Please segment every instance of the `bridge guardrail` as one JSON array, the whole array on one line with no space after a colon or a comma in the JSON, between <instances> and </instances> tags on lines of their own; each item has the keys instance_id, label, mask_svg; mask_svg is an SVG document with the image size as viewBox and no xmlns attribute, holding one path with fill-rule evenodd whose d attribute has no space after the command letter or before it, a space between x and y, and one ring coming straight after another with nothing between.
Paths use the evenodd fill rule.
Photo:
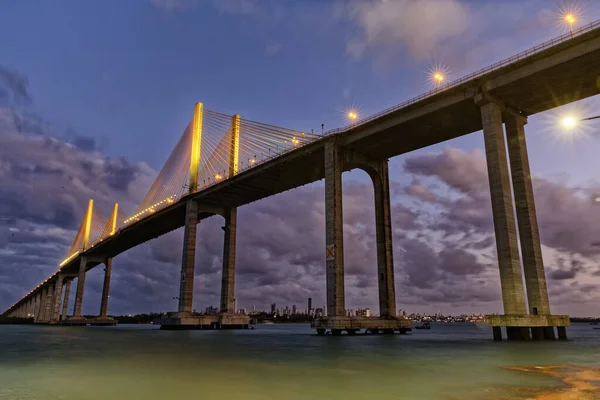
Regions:
<instances>
[{"instance_id":1,"label":"bridge guardrail","mask_svg":"<svg viewBox=\"0 0 600 400\"><path fill-rule=\"evenodd\" d=\"M486 74L515 62L529 57L555 45L576 37L600 27L600 20L590 23L570 32L561 35L543 43L530 48L517 54L497 62L446 84L410 99L404 102L369 116L361 120L341 128L336 128L325 132L325 136L341 133L361 125L427 98L448 89L453 88L463 83Z\"/></svg>"}]
</instances>

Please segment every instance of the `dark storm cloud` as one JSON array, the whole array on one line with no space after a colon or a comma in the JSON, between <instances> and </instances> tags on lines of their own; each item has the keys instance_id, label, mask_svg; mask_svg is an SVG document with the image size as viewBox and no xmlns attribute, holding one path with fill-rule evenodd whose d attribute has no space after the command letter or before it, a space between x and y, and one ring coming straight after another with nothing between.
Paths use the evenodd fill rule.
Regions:
<instances>
[{"instance_id":1,"label":"dark storm cloud","mask_svg":"<svg viewBox=\"0 0 600 400\"><path fill-rule=\"evenodd\" d=\"M439 200L442 207L441 216L433 227L447 234L470 233L488 234L493 232L493 223L485 157L481 151L475 150L467 152L459 149L447 148L438 154L428 154L409 157L405 163L405 170L420 175L439 179L452 189L462 194L460 198ZM539 228L542 244L558 250L588 256L600 253L600 248L594 245L600 237L600 225L594 222L600 220L600 207L594 200L597 189L584 189L567 186L541 178L535 178L533 182Z\"/></svg>"},{"instance_id":2,"label":"dark storm cloud","mask_svg":"<svg viewBox=\"0 0 600 400\"><path fill-rule=\"evenodd\" d=\"M484 156L480 150L476 149L467 152L447 146L440 154L428 154L410 157L405 162L404 167L407 172L423 176L436 177L449 186L465 194L476 197L483 193L489 192L487 173L487 168Z\"/></svg>"}]
</instances>

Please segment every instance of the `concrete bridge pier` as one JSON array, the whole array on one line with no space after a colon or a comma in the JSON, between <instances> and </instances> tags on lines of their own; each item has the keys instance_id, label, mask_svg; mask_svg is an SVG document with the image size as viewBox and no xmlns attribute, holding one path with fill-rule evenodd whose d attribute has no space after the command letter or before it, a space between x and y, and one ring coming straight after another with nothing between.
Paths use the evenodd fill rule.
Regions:
<instances>
[{"instance_id":1,"label":"concrete bridge pier","mask_svg":"<svg viewBox=\"0 0 600 400\"><path fill-rule=\"evenodd\" d=\"M238 313L235 307L234 293L235 289L235 271L236 249L237 221L237 208L226 208L223 214L225 220L224 231L224 236L222 276L221 294L219 322L219 329L243 329L248 328L249 322L249 318L247 315Z\"/></svg>"},{"instance_id":2,"label":"concrete bridge pier","mask_svg":"<svg viewBox=\"0 0 600 400\"><path fill-rule=\"evenodd\" d=\"M492 315L486 316L488 323L493 329L494 340L502 340L501 327L505 327L508 340L529 340L554 339L554 327L560 327L561 338L566 340L566 331L564 327L570 324L568 316L560 315L551 315L550 311L534 202L532 185L524 133L525 117L491 96L483 94L476 96L475 102L480 106L487 163L499 269L505 315ZM513 196L511 188L511 174L515 199L529 308L525 302L521 264L513 205ZM505 120L511 167L509 174L503 126Z\"/></svg>"},{"instance_id":3,"label":"concrete bridge pier","mask_svg":"<svg viewBox=\"0 0 600 400\"><path fill-rule=\"evenodd\" d=\"M104 262L105 266L104 271L104 275L103 288L101 298L101 302L99 316L91 321L91 325L107 325L111 326L116 324L115 320L107 315L108 309L108 303L109 295L110 283L112 268L112 258L107 258Z\"/></svg>"},{"instance_id":4,"label":"concrete bridge pier","mask_svg":"<svg viewBox=\"0 0 600 400\"><path fill-rule=\"evenodd\" d=\"M353 334L362 329L372 332L392 333L396 331L405 333L411 329L410 321L396 316L395 292L393 269L391 223L389 189L388 165L387 160L376 160L341 147L334 141L330 141L325 144L325 196L326 218L326 276L327 298L327 316L315 319L312 324L320 336L330 330L333 335L339 335L344 331L349 334ZM379 293L380 317L350 317L346 315L345 302L343 244L342 189L342 172L353 168L363 168L370 176L373 182L375 193L376 233L377 247L377 268Z\"/></svg>"},{"instance_id":5,"label":"concrete bridge pier","mask_svg":"<svg viewBox=\"0 0 600 400\"><path fill-rule=\"evenodd\" d=\"M62 311L59 319L62 321L66 320L68 316L68 306L70 294L71 285L72 279L66 279L65 282L64 294L64 298L62 300Z\"/></svg>"},{"instance_id":6,"label":"concrete bridge pier","mask_svg":"<svg viewBox=\"0 0 600 400\"><path fill-rule=\"evenodd\" d=\"M80 256L80 263L77 278L77 285L75 297L74 308L73 316L63 321L63 325L87 325L88 321L81 315L82 311L82 302L84 293L86 273L86 269L88 261L87 256Z\"/></svg>"},{"instance_id":7,"label":"concrete bridge pier","mask_svg":"<svg viewBox=\"0 0 600 400\"><path fill-rule=\"evenodd\" d=\"M60 319L60 309L62 297L63 285L64 275L61 273L59 273L56 278L54 285L55 289L53 295L50 309L49 324L55 324L59 323Z\"/></svg>"}]
</instances>

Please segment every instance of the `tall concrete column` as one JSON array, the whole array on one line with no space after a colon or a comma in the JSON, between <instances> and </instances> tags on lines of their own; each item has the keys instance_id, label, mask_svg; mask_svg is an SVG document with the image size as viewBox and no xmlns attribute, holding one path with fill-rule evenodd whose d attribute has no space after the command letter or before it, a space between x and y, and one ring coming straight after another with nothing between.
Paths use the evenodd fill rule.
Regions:
<instances>
[{"instance_id":1,"label":"tall concrete column","mask_svg":"<svg viewBox=\"0 0 600 400\"><path fill-rule=\"evenodd\" d=\"M549 315L550 309L537 220L529 163L524 130L525 118L513 115L508 115L505 123L516 209L527 294L530 314Z\"/></svg>"},{"instance_id":2,"label":"tall concrete column","mask_svg":"<svg viewBox=\"0 0 600 400\"><path fill-rule=\"evenodd\" d=\"M396 316L395 281L394 276L393 253L391 218L391 212L389 182L388 161L386 160L381 162L376 171L370 172L374 187L375 213L376 224L375 225L376 232L377 254L379 297L379 304L380 316L384 317L391 316Z\"/></svg>"},{"instance_id":3,"label":"tall concrete column","mask_svg":"<svg viewBox=\"0 0 600 400\"><path fill-rule=\"evenodd\" d=\"M502 111L500 106L492 102L483 100L480 104L491 198L502 293L504 309L504 314L526 314L526 310L521 269L513 207L502 120Z\"/></svg>"},{"instance_id":4,"label":"tall concrete column","mask_svg":"<svg viewBox=\"0 0 600 400\"><path fill-rule=\"evenodd\" d=\"M61 320L67 319L68 313L68 307L70 292L70 290L72 279L67 279L66 282L64 292L64 298L62 304L62 313L60 319Z\"/></svg>"},{"instance_id":5,"label":"tall concrete column","mask_svg":"<svg viewBox=\"0 0 600 400\"><path fill-rule=\"evenodd\" d=\"M44 308L44 317L43 322L50 322L51 320L53 305L53 298L56 284L55 281L51 281L48 285L47 293Z\"/></svg>"},{"instance_id":6,"label":"tall concrete column","mask_svg":"<svg viewBox=\"0 0 600 400\"><path fill-rule=\"evenodd\" d=\"M326 235L326 275L327 297L327 313L328 317L345 316L344 264L343 255L343 227L342 204L342 164L341 149L335 142L329 141L325 144L324 154L325 181Z\"/></svg>"},{"instance_id":7,"label":"tall concrete column","mask_svg":"<svg viewBox=\"0 0 600 400\"><path fill-rule=\"evenodd\" d=\"M34 317L34 321L37 322L39 319L40 321L41 313L41 309L42 311L41 304L41 299L42 297L41 292L38 291L35 296L36 300Z\"/></svg>"},{"instance_id":8,"label":"tall concrete column","mask_svg":"<svg viewBox=\"0 0 600 400\"><path fill-rule=\"evenodd\" d=\"M75 300L73 318L77 319L81 318L82 307L82 303L84 292L86 273L87 259L84 255L80 259L80 263L77 280L77 286Z\"/></svg>"},{"instance_id":9,"label":"tall concrete column","mask_svg":"<svg viewBox=\"0 0 600 400\"><path fill-rule=\"evenodd\" d=\"M54 292L52 301L51 314L49 321L51 323L57 323L60 319L60 310L62 299L62 295L64 275L59 273L56 280Z\"/></svg>"},{"instance_id":10,"label":"tall concrete column","mask_svg":"<svg viewBox=\"0 0 600 400\"><path fill-rule=\"evenodd\" d=\"M235 270L236 248L237 213L237 208L225 209L225 227L224 238L223 261L222 274L221 297L220 311L223 313L235 313L236 311L234 304Z\"/></svg>"},{"instance_id":11,"label":"tall concrete column","mask_svg":"<svg viewBox=\"0 0 600 400\"><path fill-rule=\"evenodd\" d=\"M44 287L41 291L40 298L40 306L38 322L45 322L46 299L47 297L48 287Z\"/></svg>"},{"instance_id":12,"label":"tall concrete column","mask_svg":"<svg viewBox=\"0 0 600 400\"><path fill-rule=\"evenodd\" d=\"M108 258L105 263L105 270L103 288L101 302L100 313L100 317L106 317L107 315L108 303L110 283L111 274L112 266L112 258Z\"/></svg>"},{"instance_id":13,"label":"tall concrete column","mask_svg":"<svg viewBox=\"0 0 600 400\"><path fill-rule=\"evenodd\" d=\"M198 206L195 201L189 200L186 205L186 212L184 232L184 237L180 285L179 304L178 311L181 313L192 313L193 309L193 295L194 279L195 261L196 239L196 232L198 220Z\"/></svg>"}]
</instances>

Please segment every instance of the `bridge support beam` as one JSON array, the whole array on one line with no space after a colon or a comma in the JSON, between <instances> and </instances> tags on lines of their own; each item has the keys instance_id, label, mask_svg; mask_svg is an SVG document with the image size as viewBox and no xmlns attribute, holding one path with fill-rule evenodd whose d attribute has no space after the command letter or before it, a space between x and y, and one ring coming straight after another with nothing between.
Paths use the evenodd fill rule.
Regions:
<instances>
[{"instance_id":1,"label":"bridge support beam","mask_svg":"<svg viewBox=\"0 0 600 400\"><path fill-rule=\"evenodd\" d=\"M34 323L37 323L40 319L40 314L42 309L41 307L41 303L42 295L40 291L38 291L35 296L36 301L35 302L34 321Z\"/></svg>"},{"instance_id":2,"label":"bridge support beam","mask_svg":"<svg viewBox=\"0 0 600 400\"><path fill-rule=\"evenodd\" d=\"M72 321L81 320L86 320L81 316L82 310L82 304L84 293L86 273L87 261L87 257L81 255L79 269L77 277L77 285L75 299L73 316L68 320Z\"/></svg>"},{"instance_id":3,"label":"bridge support beam","mask_svg":"<svg viewBox=\"0 0 600 400\"><path fill-rule=\"evenodd\" d=\"M68 315L68 306L70 294L71 285L72 279L67 279L65 285L64 293L64 297L62 301L62 312L60 318L61 321L67 319Z\"/></svg>"},{"instance_id":4,"label":"bridge support beam","mask_svg":"<svg viewBox=\"0 0 600 400\"><path fill-rule=\"evenodd\" d=\"M537 315L550 315L550 309L537 220L532 183L524 131L525 119L512 115L508 115L505 123L512 179L523 262L524 273L530 314Z\"/></svg>"},{"instance_id":5,"label":"bridge support beam","mask_svg":"<svg viewBox=\"0 0 600 400\"><path fill-rule=\"evenodd\" d=\"M325 186L326 230L326 283L327 291L326 295L327 317L334 317L345 316L345 298L344 275L343 242L342 188L342 174L343 170L341 148L337 143L331 141L325 144Z\"/></svg>"},{"instance_id":6,"label":"bridge support beam","mask_svg":"<svg viewBox=\"0 0 600 400\"><path fill-rule=\"evenodd\" d=\"M195 262L196 238L196 232L198 220L198 206L197 201L189 200L186 205L186 210L182 262L178 313L191 315L193 308L193 299Z\"/></svg>"},{"instance_id":7,"label":"bridge support beam","mask_svg":"<svg viewBox=\"0 0 600 400\"><path fill-rule=\"evenodd\" d=\"M248 327L249 323L249 317L244 314L238 314L235 305L234 293L235 287L235 271L236 249L237 213L237 208L229 208L224 210L223 215L225 219L224 234L223 260L222 275L221 296L219 322L218 328L223 329L243 329ZM237 169L237 159L235 164Z\"/></svg>"},{"instance_id":8,"label":"bridge support beam","mask_svg":"<svg viewBox=\"0 0 600 400\"><path fill-rule=\"evenodd\" d=\"M49 323L51 319L52 311L53 299L55 288L55 283L56 282L52 281L48 283L45 297L43 314L42 315L42 320L41 322L45 323Z\"/></svg>"},{"instance_id":9,"label":"bridge support beam","mask_svg":"<svg viewBox=\"0 0 600 400\"><path fill-rule=\"evenodd\" d=\"M224 232L223 264L222 269L222 279L221 292L220 311L223 313L235 313L234 304L235 272L236 248L237 213L237 208L226 209Z\"/></svg>"},{"instance_id":10,"label":"bridge support beam","mask_svg":"<svg viewBox=\"0 0 600 400\"><path fill-rule=\"evenodd\" d=\"M111 275L112 267L112 258L107 258L104 262L105 266L104 271L104 279L103 286L99 316L91 321L91 325L114 325L116 324L115 320L107 315L108 309L108 304L110 284Z\"/></svg>"},{"instance_id":11,"label":"bridge support beam","mask_svg":"<svg viewBox=\"0 0 600 400\"><path fill-rule=\"evenodd\" d=\"M55 284L55 288L52 301L51 311L51 315L49 319L49 324L55 324L59 322L60 318L60 310L62 297L64 274L59 273L56 279Z\"/></svg>"},{"instance_id":12,"label":"bridge support beam","mask_svg":"<svg viewBox=\"0 0 600 400\"><path fill-rule=\"evenodd\" d=\"M502 116L502 109L497 103L486 101L480 104L489 181L497 251L504 309L505 314L522 314L526 313L520 258L518 247L508 166L506 155Z\"/></svg>"},{"instance_id":13,"label":"bridge support beam","mask_svg":"<svg viewBox=\"0 0 600 400\"><path fill-rule=\"evenodd\" d=\"M369 173L373 182L374 188L375 212L375 221L377 249L378 278L379 294L379 311L381 317L396 317L396 311L395 284L394 273L392 232L391 221L391 211L389 183L388 160L382 160Z\"/></svg>"},{"instance_id":14,"label":"bridge support beam","mask_svg":"<svg viewBox=\"0 0 600 400\"><path fill-rule=\"evenodd\" d=\"M105 264L104 275L103 289L102 294L100 312L100 317L107 317L108 303L110 285L110 281L112 268L112 258L108 258Z\"/></svg>"},{"instance_id":15,"label":"bridge support beam","mask_svg":"<svg viewBox=\"0 0 600 400\"><path fill-rule=\"evenodd\" d=\"M411 329L411 321L396 316L395 289L393 266L388 167L387 160L376 160L341 147L334 141L330 141L325 144L325 196L326 218L326 275L327 297L327 316L315 319L312 324L319 334L324 334L329 329L333 335L339 335L344 331L352 335L361 329L374 333L382 332L387 333L399 332L404 334ZM363 169L369 174L374 184L375 198L377 256L377 269L379 288L380 317L347 317L345 308L342 200L342 171L357 167Z\"/></svg>"},{"instance_id":16,"label":"bridge support beam","mask_svg":"<svg viewBox=\"0 0 600 400\"><path fill-rule=\"evenodd\" d=\"M501 327L506 327L508 340L549 339L554 339L554 327L564 327L570 324L568 315L550 315L549 305L533 196L524 132L525 117L491 96L483 94L475 97L476 103L480 106L487 163L493 216L504 311L504 315L486 315L487 323L494 328L494 340L502 340ZM510 181L511 175L513 183L523 259L524 263L530 314L528 312L525 300L520 256L519 252ZM503 117L506 122L506 126L511 164L511 172L509 174L503 126ZM566 338L566 333L561 331L562 336Z\"/></svg>"}]
</instances>

